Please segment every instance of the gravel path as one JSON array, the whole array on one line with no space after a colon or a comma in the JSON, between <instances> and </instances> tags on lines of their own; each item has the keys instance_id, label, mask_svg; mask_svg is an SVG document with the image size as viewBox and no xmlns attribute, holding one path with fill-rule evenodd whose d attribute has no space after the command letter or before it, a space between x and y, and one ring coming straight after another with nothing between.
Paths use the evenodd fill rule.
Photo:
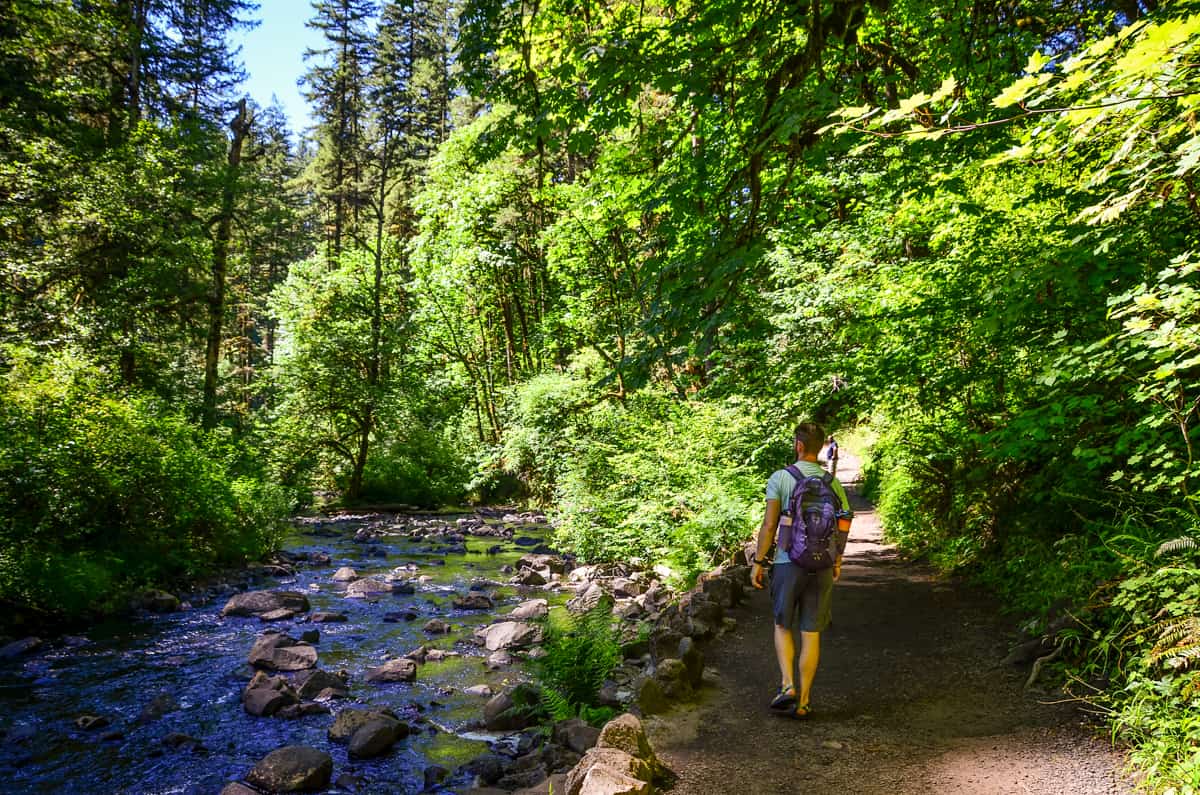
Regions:
<instances>
[{"instance_id":1,"label":"gravel path","mask_svg":"<svg viewBox=\"0 0 1200 795\"><path fill-rule=\"evenodd\" d=\"M902 561L893 548L884 544L873 508L851 488L856 514L841 580L835 588L834 625L823 637L822 658L813 693L814 714L808 722L796 722L769 715L765 706L779 685L772 645L768 596L755 590L733 614L738 627L709 646L705 654L718 682L700 705L646 722L658 755L679 775L673 795L716 795L720 793L1010 793L1129 793L1133 784L1122 772L1123 760L1083 719L1075 704L1052 703L1054 694L1027 694L1022 689L1027 672L999 666L1013 639L993 600L961 584L936 578L929 569ZM854 479L857 461L843 451L843 482Z\"/></svg>"}]
</instances>

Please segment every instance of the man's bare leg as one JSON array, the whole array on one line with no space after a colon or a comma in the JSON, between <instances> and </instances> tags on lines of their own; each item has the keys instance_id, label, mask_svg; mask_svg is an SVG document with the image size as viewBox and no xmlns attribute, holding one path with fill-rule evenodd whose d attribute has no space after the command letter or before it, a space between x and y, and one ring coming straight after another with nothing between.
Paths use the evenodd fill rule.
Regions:
<instances>
[{"instance_id":1,"label":"man's bare leg","mask_svg":"<svg viewBox=\"0 0 1200 795\"><path fill-rule=\"evenodd\" d=\"M792 630L787 626L774 625L774 642L781 679L781 687L785 689L794 687L795 641Z\"/></svg>"},{"instance_id":2,"label":"man's bare leg","mask_svg":"<svg viewBox=\"0 0 1200 795\"><path fill-rule=\"evenodd\" d=\"M799 658L800 684L797 694L799 708L809 705L811 687L818 667L820 652L820 632L801 632L801 649ZM780 627L776 626L776 644L778 649L778 640ZM789 641L792 633L788 632Z\"/></svg>"}]
</instances>

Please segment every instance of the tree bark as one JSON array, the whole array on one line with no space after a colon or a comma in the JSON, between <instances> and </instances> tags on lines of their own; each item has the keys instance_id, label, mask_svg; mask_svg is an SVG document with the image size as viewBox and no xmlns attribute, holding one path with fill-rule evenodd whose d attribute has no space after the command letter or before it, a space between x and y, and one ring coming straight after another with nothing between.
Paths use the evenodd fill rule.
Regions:
<instances>
[{"instance_id":1,"label":"tree bark","mask_svg":"<svg viewBox=\"0 0 1200 795\"><path fill-rule=\"evenodd\" d=\"M207 429L215 426L217 418L216 404L217 376L221 344L225 304L225 286L228 263L228 256L237 192L237 181L243 144L253 122L247 113L246 99L239 101L236 118L230 123L232 133L222 194L221 211L214 236L208 309L209 326L206 349L202 412L203 427Z\"/></svg>"}]
</instances>

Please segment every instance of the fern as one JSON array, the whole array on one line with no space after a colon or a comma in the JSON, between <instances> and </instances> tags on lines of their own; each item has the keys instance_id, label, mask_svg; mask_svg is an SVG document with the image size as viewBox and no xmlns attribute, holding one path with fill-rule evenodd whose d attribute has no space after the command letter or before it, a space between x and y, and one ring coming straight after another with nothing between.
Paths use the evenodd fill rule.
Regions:
<instances>
[{"instance_id":1,"label":"fern","mask_svg":"<svg viewBox=\"0 0 1200 795\"><path fill-rule=\"evenodd\" d=\"M1181 536L1164 542L1156 549L1155 554L1156 558L1171 554L1194 550L1200 548L1200 541L1193 537L1187 536Z\"/></svg>"},{"instance_id":2,"label":"fern","mask_svg":"<svg viewBox=\"0 0 1200 795\"><path fill-rule=\"evenodd\" d=\"M558 620L545 619L543 648L546 654L534 663L534 674L543 692L543 701L549 712L558 720L575 716L594 705L600 688L621 659L618 630L614 626L609 603L602 603L579 617L564 615Z\"/></svg>"},{"instance_id":3,"label":"fern","mask_svg":"<svg viewBox=\"0 0 1200 795\"><path fill-rule=\"evenodd\" d=\"M1157 641L1147 658L1151 665L1164 663L1169 667L1177 669L1185 669L1200 660L1200 616L1191 616L1180 619L1173 619L1160 624Z\"/></svg>"},{"instance_id":4,"label":"fern","mask_svg":"<svg viewBox=\"0 0 1200 795\"><path fill-rule=\"evenodd\" d=\"M551 719L556 722L575 717L575 709L565 696L558 690L548 686L543 686L540 691L541 703Z\"/></svg>"}]
</instances>

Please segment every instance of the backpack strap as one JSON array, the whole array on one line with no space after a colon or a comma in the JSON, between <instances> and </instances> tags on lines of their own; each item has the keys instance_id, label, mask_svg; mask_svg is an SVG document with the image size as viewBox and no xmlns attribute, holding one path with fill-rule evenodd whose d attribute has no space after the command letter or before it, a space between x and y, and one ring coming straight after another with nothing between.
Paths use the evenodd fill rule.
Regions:
<instances>
[{"instance_id":1,"label":"backpack strap","mask_svg":"<svg viewBox=\"0 0 1200 795\"><path fill-rule=\"evenodd\" d=\"M798 496L802 497L806 488L807 477L794 464L786 466L784 471L788 472L795 480L795 485L786 505L781 505L781 516L789 518L788 524L790 524L791 510L791 506L796 500ZM796 489L800 490L798 495Z\"/></svg>"}]
</instances>

